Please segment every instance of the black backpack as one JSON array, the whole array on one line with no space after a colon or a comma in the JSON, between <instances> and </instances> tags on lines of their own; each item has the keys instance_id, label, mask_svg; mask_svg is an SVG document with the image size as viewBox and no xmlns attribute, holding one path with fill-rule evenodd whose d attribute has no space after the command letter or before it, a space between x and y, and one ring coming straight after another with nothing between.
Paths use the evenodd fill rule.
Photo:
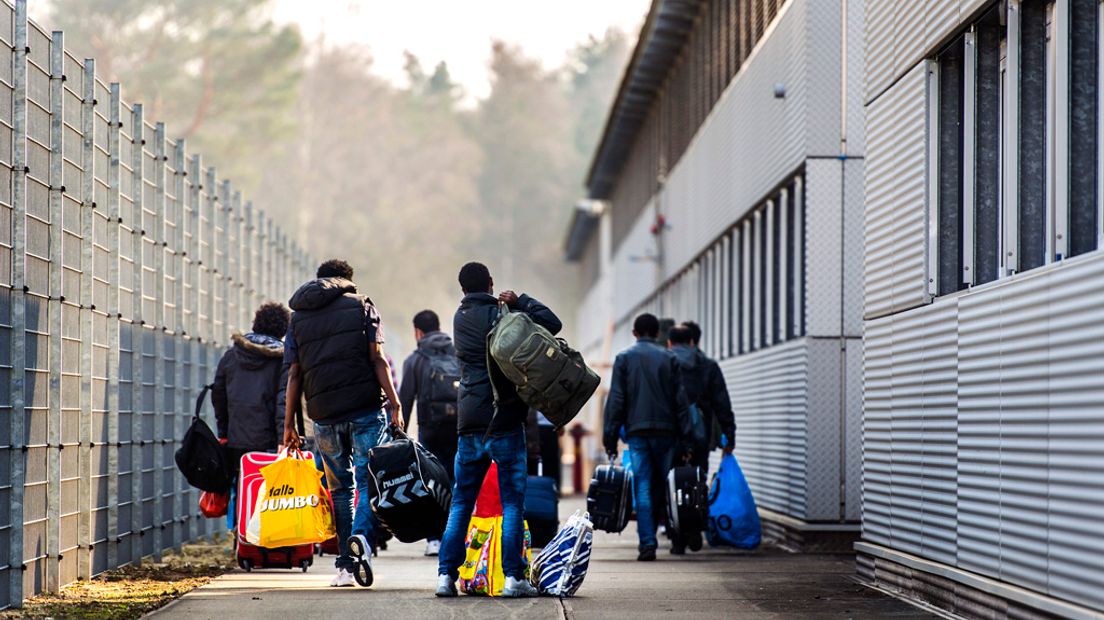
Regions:
<instances>
[{"instance_id":1,"label":"black backpack","mask_svg":"<svg viewBox=\"0 0 1104 620\"><path fill-rule=\"evenodd\" d=\"M219 494L229 492L232 482L225 451L215 435L204 421L199 417L205 397L212 386L207 384L202 390L197 398L192 422L185 434L180 447L175 454L175 463L190 485L201 490Z\"/></svg>"},{"instance_id":2,"label":"black backpack","mask_svg":"<svg viewBox=\"0 0 1104 620\"><path fill-rule=\"evenodd\" d=\"M422 400L419 407L424 403L428 411L428 419L424 421L433 426L456 426L456 419L459 394L460 372L459 362L454 354L440 352L432 354L419 351L426 361L421 379L421 388Z\"/></svg>"}]
</instances>

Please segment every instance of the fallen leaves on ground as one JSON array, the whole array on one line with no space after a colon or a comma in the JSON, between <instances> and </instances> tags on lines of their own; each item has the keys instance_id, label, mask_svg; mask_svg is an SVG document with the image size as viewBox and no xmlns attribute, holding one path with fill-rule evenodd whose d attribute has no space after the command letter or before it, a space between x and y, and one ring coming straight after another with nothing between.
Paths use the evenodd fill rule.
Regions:
<instances>
[{"instance_id":1,"label":"fallen leaves on ground","mask_svg":"<svg viewBox=\"0 0 1104 620\"><path fill-rule=\"evenodd\" d=\"M50 618L88 618L94 620L121 620L136 619L221 575L234 567L234 557L228 541L224 538L212 542L185 545L179 554L166 554L160 563L146 561L140 566L127 566L107 572L88 581L78 581L63 587L58 595L42 595L26 600L23 609L0 612L0 620L19 618L45 619Z\"/></svg>"}]
</instances>

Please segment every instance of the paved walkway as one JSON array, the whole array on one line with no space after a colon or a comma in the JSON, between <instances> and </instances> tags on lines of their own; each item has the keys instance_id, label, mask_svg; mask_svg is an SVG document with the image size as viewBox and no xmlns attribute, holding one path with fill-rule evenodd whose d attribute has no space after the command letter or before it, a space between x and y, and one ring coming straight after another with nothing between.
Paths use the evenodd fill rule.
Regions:
<instances>
[{"instance_id":1,"label":"paved walkway","mask_svg":"<svg viewBox=\"0 0 1104 620\"><path fill-rule=\"evenodd\" d=\"M587 578L577 597L561 601L551 598L511 600L468 597L440 600L433 597L437 559L421 556L423 545L394 544L374 562L375 584L371 589L332 589L326 586L333 573L330 557L318 558L309 573L277 570L229 573L153 614L154 619L225 620L240 618L394 618L400 620L462 618L523 618L527 619L592 618L715 618L932 618L927 613L855 583L853 560L847 556L821 555L794 555L768 549L750 553L710 550L677 558L662 551L656 563L635 562L635 533L632 523L622 536L599 533ZM566 501L561 504L562 514L570 514L576 502Z\"/></svg>"}]
</instances>

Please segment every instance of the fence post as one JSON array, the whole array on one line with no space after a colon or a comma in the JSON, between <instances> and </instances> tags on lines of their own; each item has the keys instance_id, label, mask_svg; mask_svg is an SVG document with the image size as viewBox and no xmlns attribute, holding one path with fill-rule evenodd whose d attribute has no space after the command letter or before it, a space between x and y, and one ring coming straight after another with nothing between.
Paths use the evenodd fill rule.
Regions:
<instances>
[{"instance_id":1,"label":"fence post","mask_svg":"<svg viewBox=\"0 0 1104 620\"><path fill-rule=\"evenodd\" d=\"M244 263L243 289L245 298L249 300L246 315L246 326L250 324L250 314L264 301L258 299L258 279L255 270L255 253L257 236L254 217L254 211L252 201L247 201L244 205L243 249Z\"/></svg>"},{"instance_id":2,"label":"fence post","mask_svg":"<svg viewBox=\"0 0 1104 620\"><path fill-rule=\"evenodd\" d=\"M81 168L81 228L82 234L80 290L80 336L81 342L80 381L79 462L80 489L79 506L80 511L78 541L80 552L78 563L78 577L86 580L92 578L92 512L93 506L91 490L92 428L92 400L94 295L93 290L94 263L95 171L94 160L95 138L95 65L93 59L85 59L84 64L81 123L82 145Z\"/></svg>"},{"instance_id":3,"label":"fence post","mask_svg":"<svg viewBox=\"0 0 1104 620\"><path fill-rule=\"evenodd\" d=\"M26 279L25 274L26 233L27 113L27 0L17 0L15 6L13 88L12 267L11 352L11 450L10 454L11 486L10 521L12 531L9 537L10 595L15 606L22 607L24 558L22 537L25 468L23 455L26 449L25 428L26 309L25 304Z\"/></svg>"},{"instance_id":4,"label":"fence post","mask_svg":"<svg viewBox=\"0 0 1104 620\"><path fill-rule=\"evenodd\" d=\"M214 336L213 343L218 344L226 335L232 327L231 321L234 316L231 306L231 296L232 276L230 266L230 228L233 215L232 210L230 184L229 180L223 180L219 187L219 199L222 228L220 243L222 250L222 259L219 271L221 275L222 296L223 302L220 309L222 316L222 331Z\"/></svg>"},{"instance_id":5,"label":"fence post","mask_svg":"<svg viewBox=\"0 0 1104 620\"><path fill-rule=\"evenodd\" d=\"M62 358L62 322L61 318L63 218L62 214L63 136L63 86L62 82L63 62L63 35L59 30L52 33L50 61L50 149L48 177L49 247L49 293L47 303L49 350L49 380L50 392L48 400L46 467L47 471L46 592L57 593L60 587L60 498L61 494L60 465L62 401L61 380Z\"/></svg>"},{"instance_id":6,"label":"fence post","mask_svg":"<svg viewBox=\"0 0 1104 620\"><path fill-rule=\"evenodd\" d=\"M163 122L156 122L154 134L154 224L152 234L154 245L153 263L155 280L153 295L155 299L152 321L154 346L153 405L153 432L152 436L153 470L154 516L150 523L153 529L153 555L155 561L160 562L163 545L163 531L166 527L162 509L163 497L163 468L162 454L166 439L167 418L164 404L165 378L164 374L165 356L164 340L167 336L164 292L165 270L164 260L167 243L165 231L165 210L166 206L165 185L165 130Z\"/></svg>"},{"instance_id":7,"label":"fence post","mask_svg":"<svg viewBox=\"0 0 1104 620\"><path fill-rule=\"evenodd\" d=\"M191 180L189 187L189 200L192 237L188 251L191 258L188 265L192 287L192 296L188 303L191 309L191 320L188 326L189 367L191 392L187 405L190 411L191 400L195 398L201 388L201 375L200 356L202 349L202 337L201 318L203 294L203 274L202 235L206 233L201 225L203 221L202 215L203 203L201 199L201 193L203 189L202 164L199 155L193 155L189 161L189 176ZM186 538L191 541L199 534L197 522L192 511L195 505L193 492L189 486L185 492L185 500L188 511L186 517Z\"/></svg>"},{"instance_id":8,"label":"fence post","mask_svg":"<svg viewBox=\"0 0 1104 620\"><path fill-rule=\"evenodd\" d=\"M185 362L185 350L189 345L187 329L185 325L185 272L188 253L185 243L185 179L187 172L185 165L185 143L182 137L175 142L173 159L175 210L174 221L176 225L172 250L175 285L175 303L173 325L176 376L174 383L176 394L174 399L175 411L172 417L172 450L176 450L187 424L190 387ZM182 488L183 477L176 471L172 471L172 488L174 528L172 546L178 551L185 540L184 531L185 524Z\"/></svg>"},{"instance_id":9,"label":"fence post","mask_svg":"<svg viewBox=\"0 0 1104 620\"><path fill-rule=\"evenodd\" d=\"M110 84L109 124L108 137L109 160L107 205L108 211L108 284L109 290L107 298L107 378L108 468L108 566L118 566L118 557L121 540L118 508L119 500L119 457L122 449L119 432L119 366L121 359L121 334L122 320L120 304L120 259L119 254L121 218L121 102L120 85L116 82Z\"/></svg>"},{"instance_id":10,"label":"fence post","mask_svg":"<svg viewBox=\"0 0 1104 620\"><path fill-rule=\"evenodd\" d=\"M134 104L132 110L132 170L132 212L135 220L132 225L133 275L131 321L132 423L132 430L130 446L132 458L132 474L131 551L133 564L138 565L142 564L144 533L143 529L144 503L142 482L144 465L143 451L144 379L143 357L144 347L143 284L144 271L143 184L144 111L142 104Z\"/></svg>"},{"instance_id":11,"label":"fence post","mask_svg":"<svg viewBox=\"0 0 1104 620\"><path fill-rule=\"evenodd\" d=\"M236 190L232 192L230 219L234 232L234 240L235 244L231 249L235 258L231 283L234 302L237 308L234 330L243 333L247 332L249 323L246 318L249 314L246 306L245 281L247 274L245 267L246 245L241 191Z\"/></svg>"}]
</instances>

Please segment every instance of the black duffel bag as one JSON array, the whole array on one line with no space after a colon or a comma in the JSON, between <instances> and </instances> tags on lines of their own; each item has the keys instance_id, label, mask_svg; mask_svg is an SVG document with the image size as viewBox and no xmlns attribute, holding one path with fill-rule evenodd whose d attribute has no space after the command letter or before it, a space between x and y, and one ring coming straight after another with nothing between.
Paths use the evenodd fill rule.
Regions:
<instances>
[{"instance_id":1,"label":"black duffel bag","mask_svg":"<svg viewBox=\"0 0 1104 620\"><path fill-rule=\"evenodd\" d=\"M436 456L408 436L399 427L391 426L384 432L390 436L390 440L371 449L368 455L368 471L373 483L369 489L371 509L382 526L401 542L409 543L442 535L447 521L452 498L448 472Z\"/></svg>"},{"instance_id":2,"label":"black duffel bag","mask_svg":"<svg viewBox=\"0 0 1104 620\"><path fill-rule=\"evenodd\" d=\"M223 447L209 427L199 416L207 393L213 387L207 384L202 390L197 398L192 422L185 434L180 447L175 454L175 463L189 484L203 491L220 494L229 492L232 485L231 471Z\"/></svg>"}]
</instances>

